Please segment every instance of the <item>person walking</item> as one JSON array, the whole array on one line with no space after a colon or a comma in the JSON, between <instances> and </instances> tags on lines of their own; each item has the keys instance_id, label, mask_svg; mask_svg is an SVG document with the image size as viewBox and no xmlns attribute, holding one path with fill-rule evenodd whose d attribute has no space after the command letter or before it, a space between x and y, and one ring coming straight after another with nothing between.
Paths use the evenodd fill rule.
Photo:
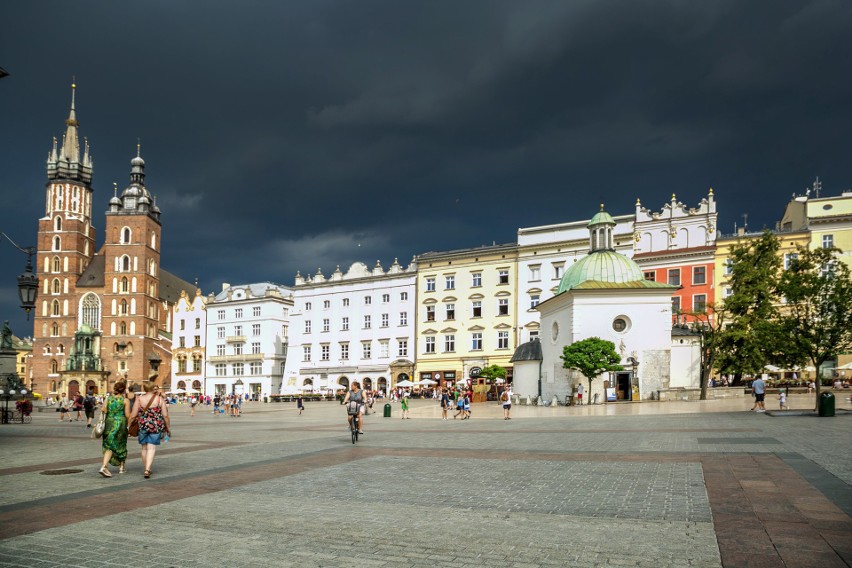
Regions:
<instances>
[{"instance_id":1,"label":"person walking","mask_svg":"<svg viewBox=\"0 0 852 568\"><path fill-rule=\"evenodd\" d=\"M440 401L442 413L442 420L448 420L448 413L451 402L450 403L450 398L448 393L445 389L441 389Z\"/></svg>"},{"instance_id":2,"label":"person walking","mask_svg":"<svg viewBox=\"0 0 852 568\"><path fill-rule=\"evenodd\" d=\"M197 406L199 400L198 397L197 397L193 395L190 399L190 415L191 417L195 416L195 412L196 404Z\"/></svg>"},{"instance_id":3,"label":"person walking","mask_svg":"<svg viewBox=\"0 0 852 568\"><path fill-rule=\"evenodd\" d=\"M297 396L297 404L298 414L301 415L304 409L303 397L302 393Z\"/></svg>"},{"instance_id":4,"label":"person walking","mask_svg":"<svg viewBox=\"0 0 852 568\"><path fill-rule=\"evenodd\" d=\"M92 422L97 404L97 402L92 392L93 391L89 391L83 401L83 406L86 418L87 423L86 425L87 429L92 428Z\"/></svg>"},{"instance_id":5,"label":"person walking","mask_svg":"<svg viewBox=\"0 0 852 568\"><path fill-rule=\"evenodd\" d=\"M786 401L787 397L785 389L782 388L779 392L778 398L779 400L780 410L784 410L788 408L787 407Z\"/></svg>"},{"instance_id":6,"label":"person walking","mask_svg":"<svg viewBox=\"0 0 852 568\"><path fill-rule=\"evenodd\" d=\"M119 473L122 474L126 472L125 464L127 455L128 421L131 412L129 399L125 398L126 386L125 381L119 381L114 384L113 394L107 397L101 409L105 417L105 427L102 439L103 462L98 474L108 478L113 476L108 468L109 464L119 467Z\"/></svg>"},{"instance_id":7,"label":"person walking","mask_svg":"<svg viewBox=\"0 0 852 568\"><path fill-rule=\"evenodd\" d=\"M751 410L758 412L765 412L764 400L766 387L763 375L752 382L752 388L753 394L755 401Z\"/></svg>"},{"instance_id":8,"label":"person walking","mask_svg":"<svg viewBox=\"0 0 852 568\"><path fill-rule=\"evenodd\" d=\"M512 394L511 389L508 384L501 394L501 398L503 411L504 415L504 420L508 420L511 419L510 414L512 404L511 399Z\"/></svg>"},{"instance_id":9,"label":"person walking","mask_svg":"<svg viewBox=\"0 0 852 568\"><path fill-rule=\"evenodd\" d=\"M69 410L71 404L70 400L67 396L66 393L62 393L59 403L58 402L59 407L60 417L59 421L64 422L65 415L68 414L69 422L72 421Z\"/></svg>"},{"instance_id":10,"label":"person walking","mask_svg":"<svg viewBox=\"0 0 852 568\"><path fill-rule=\"evenodd\" d=\"M168 408L160 394L154 390L155 385L150 380L143 383L143 394L139 396L129 419L138 417L139 427L138 442L142 446L141 455L144 469L143 475L146 479L151 477L151 469L156 451L156 447L160 445L161 439L165 433L170 436L170 419L168 413Z\"/></svg>"},{"instance_id":11,"label":"person walking","mask_svg":"<svg viewBox=\"0 0 852 568\"><path fill-rule=\"evenodd\" d=\"M409 407L410 401L409 397L408 392L405 392L401 399L401 413L402 419L410 419L410 411Z\"/></svg>"},{"instance_id":12,"label":"person walking","mask_svg":"<svg viewBox=\"0 0 852 568\"><path fill-rule=\"evenodd\" d=\"M577 405L582 405L583 403L583 398L584 388L582 382L580 382L579 384L578 382L577 393Z\"/></svg>"}]
</instances>

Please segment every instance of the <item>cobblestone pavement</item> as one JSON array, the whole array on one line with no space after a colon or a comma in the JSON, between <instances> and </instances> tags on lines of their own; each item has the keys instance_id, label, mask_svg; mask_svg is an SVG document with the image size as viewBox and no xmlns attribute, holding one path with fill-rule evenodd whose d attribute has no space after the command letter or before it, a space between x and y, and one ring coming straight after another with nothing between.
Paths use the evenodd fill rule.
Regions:
<instances>
[{"instance_id":1,"label":"cobblestone pavement","mask_svg":"<svg viewBox=\"0 0 852 568\"><path fill-rule=\"evenodd\" d=\"M424 566L435 567L630 566L661 568L737 566L852 567L852 454L849 443L852 419L840 397L838 417L774 416L749 412L750 399L605 405L578 408L516 407L509 422L495 404L475 404L472 420L440 420L440 410L430 401L414 401L411 420L400 420L398 404L389 419L377 413L365 418L365 435L353 447L338 403L310 403L301 417L291 404L249 404L244 417L230 418L173 406L173 439L158 450L152 480L142 479L137 443L130 441L129 473L105 479L98 475L101 442L90 440L83 422L59 423L54 413L36 413L32 424L0 426L0 566L138 566L156 553L162 566ZM800 409L813 404L802 396Z\"/></svg>"}]
</instances>

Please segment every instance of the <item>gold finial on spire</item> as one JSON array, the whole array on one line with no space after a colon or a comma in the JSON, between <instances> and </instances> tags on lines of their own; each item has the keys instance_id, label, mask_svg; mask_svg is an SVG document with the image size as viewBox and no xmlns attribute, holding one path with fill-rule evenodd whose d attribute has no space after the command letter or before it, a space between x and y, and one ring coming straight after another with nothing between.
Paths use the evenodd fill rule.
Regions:
<instances>
[{"instance_id":1,"label":"gold finial on spire","mask_svg":"<svg viewBox=\"0 0 852 568\"><path fill-rule=\"evenodd\" d=\"M600 211L604 211L604 205L602 202L600 205Z\"/></svg>"},{"instance_id":2,"label":"gold finial on spire","mask_svg":"<svg viewBox=\"0 0 852 568\"><path fill-rule=\"evenodd\" d=\"M708 193L709 196L713 196L714 195L714 191L712 187L710 187Z\"/></svg>"},{"instance_id":3,"label":"gold finial on spire","mask_svg":"<svg viewBox=\"0 0 852 568\"><path fill-rule=\"evenodd\" d=\"M137 157L141 157L141 139L139 138L137 138Z\"/></svg>"},{"instance_id":4,"label":"gold finial on spire","mask_svg":"<svg viewBox=\"0 0 852 568\"><path fill-rule=\"evenodd\" d=\"M677 200L676 195L674 192L672 195L672 201L676 201Z\"/></svg>"},{"instance_id":5,"label":"gold finial on spire","mask_svg":"<svg viewBox=\"0 0 852 568\"><path fill-rule=\"evenodd\" d=\"M117 182L113 182L114 190L114 197L117 197L117 190L118 186Z\"/></svg>"},{"instance_id":6,"label":"gold finial on spire","mask_svg":"<svg viewBox=\"0 0 852 568\"><path fill-rule=\"evenodd\" d=\"M636 201L636 206L641 206L641 203L640 198L637 198Z\"/></svg>"}]
</instances>

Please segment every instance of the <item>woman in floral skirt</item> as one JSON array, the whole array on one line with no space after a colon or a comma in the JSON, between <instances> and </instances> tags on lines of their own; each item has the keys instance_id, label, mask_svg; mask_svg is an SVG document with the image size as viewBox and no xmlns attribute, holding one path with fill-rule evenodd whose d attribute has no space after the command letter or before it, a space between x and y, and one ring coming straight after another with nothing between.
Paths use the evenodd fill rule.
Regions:
<instances>
[{"instance_id":1,"label":"woman in floral skirt","mask_svg":"<svg viewBox=\"0 0 852 568\"><path fill-rule=\"evenodd\" d=\"M104 477L113 477L108 468L108 463L119 467L119 473L125 473L125 463L127 455L128 420L130 413L130 403L125 397L126 385L125 381L118 381L114 386L113 394L107 397L101 410L105 415L105 429L102 437L103 461L102 467L98 472Z\"/></svg>"},{"instance_id":2,"label":"woman in floral skirt","mask_svg":"<svg viewBox=\"0 0 852 568\"><path fill-rule=\"evenodd\" d=\"M138 442L142 446L141 453L144 469L143 475L146 479L151 477L151 470L156 450L164 434L170 434L170 421L168 413L168 406L159 393L159 389L151 379L143 383L144 394L139 396L131 414L130 418L138 416L139 426Z\"/></svg>"}]
</instances>

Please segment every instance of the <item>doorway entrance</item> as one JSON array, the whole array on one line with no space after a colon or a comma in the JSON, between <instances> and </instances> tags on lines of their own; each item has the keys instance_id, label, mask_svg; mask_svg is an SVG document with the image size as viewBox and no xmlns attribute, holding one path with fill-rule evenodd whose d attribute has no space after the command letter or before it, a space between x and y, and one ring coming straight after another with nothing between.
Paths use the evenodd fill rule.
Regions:
<instances>
[{"instance_id":1,"label":"doorway entrance","mask_svg":"<svg viewBox=\"0 0 852 568\"><path fill-rule=\"evenodd\" d=\"M616 375L616 400L631 401L631 372L618 372Z\"/></svg>"}]
</instances>

